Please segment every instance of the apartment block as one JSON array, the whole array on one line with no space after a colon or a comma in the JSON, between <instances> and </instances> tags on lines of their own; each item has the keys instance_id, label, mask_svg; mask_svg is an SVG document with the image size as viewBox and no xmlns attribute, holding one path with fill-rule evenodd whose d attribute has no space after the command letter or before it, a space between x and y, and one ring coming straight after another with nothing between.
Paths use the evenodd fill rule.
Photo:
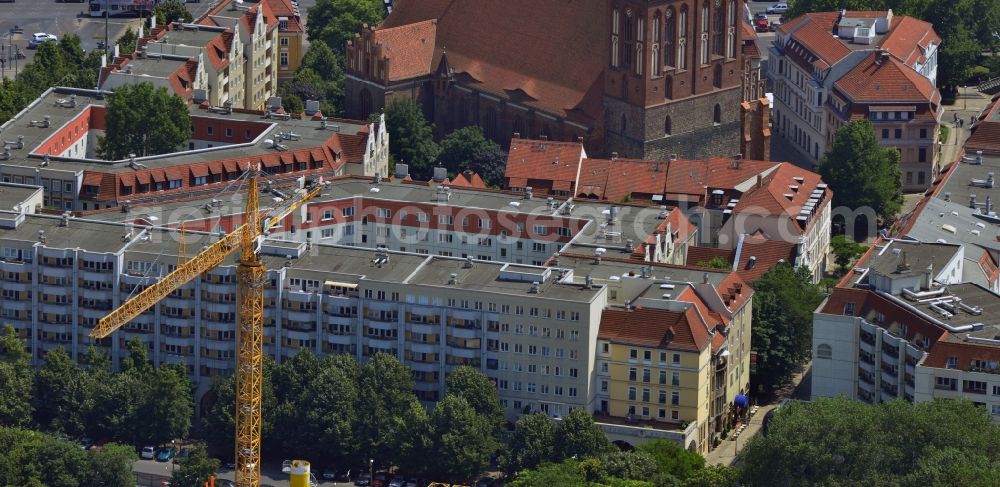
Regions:
<instances>
[{"instance_id":1,"label":"apartment block","mask_svg":"<svg viewBox=\"0 0 1000 487\"><path fill-rule=\"evenodd\" d=\"M815 313L813 333L813 397L841 395L869 402L903 399L911 402L943 398L964 398L986 407L998 421L1000 417L1000 325L994 321L1000 314L1000 296L978 281L996 280L996 274L978 265L967 265L975 256L964 255L972 249L963 245L900 240L878 242ZM988 251L984 257L997 265Z\"/></svg>"},{"instance_id":2,"label":"apartment block","mask_svg":"<svg viewBox=\"0 0 1000 487\"><path fill-rule=\"evenodd\" d=\"M345 353L362 360L378 352L391 353L412 369L419 398L431 403L443 396L445 376L458 365L476 366L494 380L510 420L528 411L559 417L579 407L596 413L611 438L636 444L654 438L667 438L705 453L729 416L731 399L748 388L751 290L735 272L684 267L685 248L697 236L678 210L592 202L575 203L490 190L442 187L400 180L343 176L325 182L324 192L271 230L261 249L265 266L265 350L281 362L304 348L321 355ZM3 316L24 337L37 364L52 347L63 347L78 359L92 341L86 335L100 318L196 252L182 253L176 228L184 222L186 249L197 249L242 223L242 201L237 193L225 196L91 211L83 218L11 213L11 224L0 226L0 294L17 303L4 307ZM153 362L184 365L203 394L214 376L234 373L237 261L232 258L184 286L107 339L95 343L111 354L116 365L126 353L126 342L137 337L148 345ZM680 364L665 364L671 383L656 384L656 397L628 396L628 349L641 347L655 361L681 355ZM637 343L630 334L648 335L652 329L662 332L663 341ZM293 189L273 187L262 201L266 207ZM676 391L678 404L658 403L661 388L670 399ZM608 231L622 232L609 240Z\"/></svg>"},{"instance_id":3,"label":"apartment block","mask_svg":"<svg viewBox=\"0 0 1000 487\"><path fill-rule=\"evenodd\" d=\"M272 2L266 1L256 2L238 2L234 0L225 0L217 4L196 22L202 25L223 27L233 30L242 46L245 55L244 90L244 107L253 110L265 110L270 97L274 96L277 91L277 86L279 67L279 19L271 8Z\"/></svg>"},{"instance_id":4,"label":"apartment block","mask_svg":"<svg viewBox=\"0 0 1000 487\"><path fill-rule=\"evenodd\" d=\"M838 128L852 120L869 118L876 127L876 134L883 146L899 148L904 190L914 192L927 190L937 173L937 135L941 112L940 95L936 90L937 54L941 41L929 23L905 16L896 16L890 11L850 11L809 13L784 23L778 29L771 51L768 76L774 85L774 131L798 149L803 163L815 164L831 146Z\"/></svg>"},{"instance_id":5,"label":"apartment block","mask_svg":"<svg viewBox=\"0 0 1000 487\"><path fill-rule=\"evenodd\" d=\"M300 178L349 174L386 176L388 171L388 134L384 121L374 123L317 116L313 117L220 107L190 106L193 135L178 151L166 154L152 154L114 161L102 160L95 152L98 137L104 134L105 101L103 92L53 87L11 120L0 126L6 144L0 156L0 181L46 187L44 205L51 210L84 212L195 197L209 197L230 187L251 164L259 164L274 185L292 184ZM152 63L161 62L148 58L138 60Z\"/></svg>"},{"instance_id":6,"label":"apartment block","mask_svg":"<svg viewBox=\"0 0 1000 487\"><path fill-rule=\"evenodd\" d=\"M281 82L291 80L296 71L300 67L305 51L304 43L305 39L305 27L300 16L300 8L296 0L264 0L269 6L272 13L277 16L278 22L278 78Z\"/></svg>"}]
</instances>

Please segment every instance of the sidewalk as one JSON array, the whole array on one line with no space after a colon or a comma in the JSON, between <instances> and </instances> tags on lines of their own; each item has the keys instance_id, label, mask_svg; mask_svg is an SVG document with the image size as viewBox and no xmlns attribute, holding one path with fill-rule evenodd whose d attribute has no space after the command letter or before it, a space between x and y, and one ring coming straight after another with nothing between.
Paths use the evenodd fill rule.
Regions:
<instances>
[{"instance_id":1,"label":"sidewalk","mask_svg":"<svg viewBox=\"0 0 1000 487\"><path fill-rule=\"evenodd\" d=\"M809 400L811 373L811 363L807 363L802 370L794 375L789 386L777 392L773 400L765 405L760 405L759 409L750 419L745 429L738 437L722 440L719 445L705 456L706 464L711 465L732 465L736 459L738 453L754 435L758 433L762 426L764 418L768 412L774 409L781 400L788 398L793 398L803 400Z\"/></svg>"},{"instance_id":2,"label":"sidewalk","mask_svg":"<svg viewBox=\"0 0 1000 487\"><path fill-rule=\"evenodd\" d=\"M964 146L965 142L971 134L970 117L979 115L990 104L990 97L978 92L974 87L960 87L954 105L945 105L941 119L941 123L949 128L948 140L941 140L942 144L938 162L940 168L953 162ZM964 120L964 124L960 125L953 122L956 113L960 120Z\"/></svg>"}]
</instances>

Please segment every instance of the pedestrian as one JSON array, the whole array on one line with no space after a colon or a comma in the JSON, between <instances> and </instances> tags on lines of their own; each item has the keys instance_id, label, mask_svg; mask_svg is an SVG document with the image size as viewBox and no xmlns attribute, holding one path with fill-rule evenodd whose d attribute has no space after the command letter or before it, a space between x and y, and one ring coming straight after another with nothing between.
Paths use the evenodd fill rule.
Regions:
<instances>
[{"instance_id":1,"label":"pedestrian","mask_svg":"<svg viewBox=\"0 0 1000 487\"><path fill-rule=\"evenodd\" d=\"M958 116L956 111L954 114L953 112L953 120L954 124L958 125Z\"/></svg>"},{"instance_id":2,"label":"pedestrian","mask_svg":"<svg viewBox=\"0 0 1000 487\"><path fill-rule=\"evenodd\" d=\"M970 115L970 127L974 125L975 123L976 118L975 115Z\"/></svg>"},{"instance_id":3,"label":"pedestrian","mask_svg":"<svg viewBox=\"0 0 1000 487\"><path fill-rule=\"evenodd\" d=\"M964 127L964 118L959 121L959 125L960 127Z\"/></svg>"}]
</instances>

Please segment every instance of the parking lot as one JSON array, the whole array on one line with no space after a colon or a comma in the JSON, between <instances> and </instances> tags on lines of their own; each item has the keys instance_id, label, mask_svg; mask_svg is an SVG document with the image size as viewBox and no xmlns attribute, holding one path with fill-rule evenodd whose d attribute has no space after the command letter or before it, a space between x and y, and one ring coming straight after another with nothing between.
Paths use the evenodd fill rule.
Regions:
<instances>
[{"instance_id":1,"label":"parking lot","mask_svg":"<svg viewBox=\"0 0 1000 487\"><path fill-rule=\"evenodd\" d=\"M138 460L133 465L133 471L136 475L137 485L141 487L161 487L161 481L170 479L174 469L180 467L174 465L173 460L166 462L158 462L154 460ZM270 466L266 465L262 472L261 487L289 487L288 474L282 473L278 463ZM322 481L321 477L322 469L313 472L319 481L318 487L346 487L353 486L356 484L344 482ZM217 478L230 480L234 480L234 473L232 469L221 468Z\"/></svg>"}]
</instances>

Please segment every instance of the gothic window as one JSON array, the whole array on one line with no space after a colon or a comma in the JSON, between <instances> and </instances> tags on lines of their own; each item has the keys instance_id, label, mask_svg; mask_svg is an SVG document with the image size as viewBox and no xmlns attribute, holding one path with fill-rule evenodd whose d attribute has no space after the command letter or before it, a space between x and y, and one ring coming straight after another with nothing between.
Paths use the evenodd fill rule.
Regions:
<instances>
[{"instance_id":1,"label":"gothic window","mask_svg":"<svg viewBox=\"0 0 1000 487\"><path fill-rule=\"evenodd\" d=\"M612 14L612 29L611 42L611 67L618 67L619 63L619 57L620 49L619 44L620 22L620 13L616 8Z\"/></svg>"},{"instance_id":2,"label":"gothic window","mask_svg":"<svg viewBox=\"0 0 1000 487\"><path fill-rule=\"evenodd\" d=\"M483 124L484 133L486 137L492 139L496 137L496 130L497 116L496 112L492 107L487 112Z\"/></svg>"},{"instance_id":3,"label":"gothic window","mask_svg":"<svg viewBox=\"0 0 1000 487\"><path fill-rule=\"evenodd\" d=\"M360 101L361 109L361 118L367 118L372 112L373 103L371 94L367 88L363 88L361 91Z\"/></svg>"},{"instance_id":4,"label":"gothic window","mask_svg":"<svg viewBox=\"0 0 1000 487\"><path fill-rule=\"evenodd\" d=\"M638 17L635 24L636 36L636 40L635 49L636 53L635 60L635 74L641 76L643 73L644 58L643 53L644 25L645 26L644 20L642 17Z\"/></svg>"},{"instance_id":5,"label":"gothic window","mask_svg":"<svg viewBox=\"0 0 1000 487\"><path fill-rule=\"evenodd\" d=\"M716 0L715 6L716 6L713 30L712 34L713 38L712 42L713 46L713 54L717 56L722 56L724 52L723 35L726 29L725 18L726 10L720 6L721 4L720 0Z\"/></svg>"},{"instance_id":6,"label":"gothic window","mask_svg":"<svg viewBox=\"0 0 1000 487\"><path fill-rule=\"evenodd\" d=\"M529 138L529 134L524 131L524 125L522 120L520 116L516 116L513 126L513 132L520 134L520 137L525 138Z\"/></svg>"},{"instance_id":7,"label":"gothic window","mask_svg":"<svg viewBox=\"0 0 1000 487\"><path fill-rule=\"evenodd\" d=\"M733 58L735 54L737 41L736 34L736 30L738 27L739 20L736 13L736 8L737 2L734 0L730 0L728 4L728 11L729 9L728 18L727 41L726 58Z\"/></svg>"},{"instance_id":8,"label":"gothic window","mask_svg":"<svg viewBox=\"0 0 1000 487\"><path fill-rule=\"evenodd\" d=\"M713 86L716 88L722 88L722 66L717 63L713 71Z\"/></svg>"},{"instance_id":9,"label":"gothic window","mask_svg":"<svg viewBox=\"0 0 1000 487\"><path fill-rule=\"evenodd\" d=\"M671 67L676 65L676 21L673 8L668 8L665 13L664 48L664 67Z\"/></svg>"},{"instance_id":10,"label":"gothic window","mask_svg":"<svg viewBox=\"0 0 1000 487\"><path fill-rule=\"evenodd\" d=\"M628 67L632 65L634 30L633 17L631 9L627 9L625 13L624 40L623 66Z\"/></svg>"},{"instance_id":11,"label":"gothic window","mask_svg":"<svg viewBox=\"0 0 1000 487\"><path fill-rule=\"evenodd\" d=\"M622 114L620 120L620 125L621 133L624 135L627 129L627 122L625 114Z\"/></svg>"},{"instance_id":12,"label":"gothic window","mask_svg":"<svg viewBox=\"0 0 1000 487\"><path fill-rule=\"evenodd\" d=\"M670 116L669 115L665 117L664 132L665 130L665 135L667 135L668 136L672 134L672 120Z\"/></svg>"},{"instance_id":13,"label":"gothic window","mask_svg":"<svg viewBox=\"0 0 1000 487\"><path fill-rule=\"evenodd\" d=\"M651 57L651 66L650 73L652 77L658 76L660 73L660 49L659 51L660 42L661 20L660 13L657 11L654 15L652 26Z\"/></svg>"},{"instance_id":14,"label":"gothic window","mask_svg":"<svg viewBox=\"0 0 1000 487\"><path fill-rule=\"evenodd\" d=\"M721 107L718 103L714 106L713 115L713 123L717 125L722 123L721 122Z\"/></svg>"},{"instance_id":15,"label":"gothic window","mask_svg":"<svg viewBox=\"0 0 1000 487\"><path fill-rule=\"evenodd\" d=\"M673 99L673 88L672 77L668 76L665 80L664 93L665 98L669 99Z\"/></svg>"},{"instance_id":16,"label":"gothic window","mask_svg":"<svg viewBox=\"0 0 1000 487\"><path fill-rule=\"evenodd\" d=\"M688 10L686 5L682 5L679 15L679 17L677 56L677 67L680 71L686 69L687 63L687 56L686 44L688 29Z\"/></svg>"},{"instance_id":17,"label":"gothic window","mask_svg":"<svg viewBox=\"0 0 1000 487\"><path fill-rule=\"evenodd\" d=\"M706 2L702 7L702 11L700 21L699 52L700 58L700 64L704 65L708 64L709 56L709 47L708 43L709 27L709 18L710 12L708 4Z\"/></svg>"}]
</instances>

